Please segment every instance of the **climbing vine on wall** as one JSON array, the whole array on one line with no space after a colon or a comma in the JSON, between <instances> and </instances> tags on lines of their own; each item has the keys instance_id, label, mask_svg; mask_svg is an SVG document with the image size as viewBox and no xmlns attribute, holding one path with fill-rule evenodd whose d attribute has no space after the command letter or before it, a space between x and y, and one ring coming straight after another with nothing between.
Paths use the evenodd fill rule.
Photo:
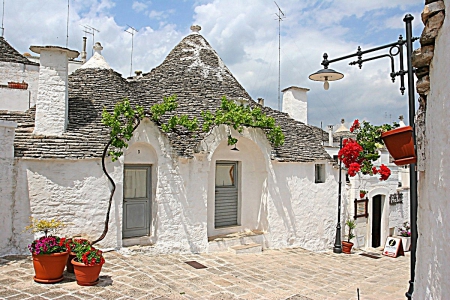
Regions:
<instances>
[{"instance_id":1,"label":"climbing vine on wall","mask_svg":"<svg viewBox=\"0 0 450 300\"><path fill-rule=\"evenodd\" d=\"M103 109L102 116L102 123L111 128L110 134L112 150L107 153L112 157L112 161L116 161L123 153L124 148L128 147L127 140L128 142L131 138L138 122L144 117L144 108L140 106L132 108L128 99L126 97L123 101L117 102L111 115L106 109Z\"/></svg>"},{"instance_id":2,"label":"climbing vine on wall","mask_svg":"<svg viewBox=\"0 0 450 300\"><path fill-rule=\"evenodd\" d=\"M275 126L275 122L274 118L265 115L260 108L251 108L247 106L237 104L232 100L228 100L224 95L220 108L213 113L206 111L202 112L202 116L204 120L202 129L205 132L209 131L212 126L224 124L232 127L240 133L242 133L244 127L251 127L265 129L267 130L266 135L270 142L276 147L280 146L284 144L284 135L281 130L280 126ZM228 145L236 144L237 140L230 135L228 137Z\"/></svg>"}]
</instances>

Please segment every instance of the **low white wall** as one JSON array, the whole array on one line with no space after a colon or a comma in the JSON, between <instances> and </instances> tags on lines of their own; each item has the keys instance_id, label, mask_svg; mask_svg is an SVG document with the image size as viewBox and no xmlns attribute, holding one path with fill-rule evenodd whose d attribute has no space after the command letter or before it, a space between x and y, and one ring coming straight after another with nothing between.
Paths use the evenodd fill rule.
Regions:
<instances>
[{"instance_id":1,"label":"low white wall","mask_svg":"<svg viewBox=\"0 0 450 300\"><path fill-rule=\"evenodd\" d=\"M6 88L0 92L0 110L21 110L23 111L35 105L37 97L39 74L39 66L7 62L0 62L0 84L5 85L9 82L20 82L25 81L28 85L27 94L25 97L23 90L18 90Z\"/></svg>"},{"instance_id":2,"label":"low white wall","mask_svg":"<svg viewBox=\"0 0 450 300\"><path fill-rule=\"evenodd\" d=\"M448 84L450 59L448 52L450 37L450 20L448 16L448 9L450 5L450 0L444 0L447 11L447 15L436 39L434 56L430 68L430 92L427 98L425 142L425 159L424 163L425 171L419 173L418 205L418 237L415 288L412 299L446 299L450 293L450 285L448 284L450 276L450 252L448 248L450 241L450 203L449 199L450 189L449 181L450 175L450 149L449 145L450 137L450 85Z\"/></svg>"},{"instance_id":3,"label":"low white wall","mask_svg":"<svg viewBox=\"0 0 450 300\"><path fill-rule=\"evenodd\" d=\"M10 253L14 247L13 238L13 223L14 183L14 157L13 144L15 133L15 129L17 125L15 122L0 121L0 199L0 242L0 255Z\"/></svg>"}]
</instances>

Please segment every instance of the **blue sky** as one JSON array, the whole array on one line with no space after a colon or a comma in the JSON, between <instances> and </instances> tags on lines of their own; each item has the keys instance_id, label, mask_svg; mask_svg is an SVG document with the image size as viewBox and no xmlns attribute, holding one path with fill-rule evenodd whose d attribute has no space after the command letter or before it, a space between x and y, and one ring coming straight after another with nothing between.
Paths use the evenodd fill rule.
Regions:
<instances>
[{"instance_id":1,"label":"blue sky","mask_svg":"<svg viewBox=\"0 0 450 300\"><path fill-rule=\"evenodd\" d=\"M161 63L175 45L190 32L189 26L196 23L202 26L201 34L206 38L238 80L254 99L263 97L267 106L278 108L278 23L275 15L277 8L272 0L199 0L195 1L169 0L131 0L127 1L103 0L70 0L69 35L69 48L80 51L84 25L95 27L100 31L95 34L95 39L104 45L103 55L111 66L125 77L130 75L131 35L125 32L128 23L139 31L134 36L133 71L140 70L147 72ZM332 58L352 53L360 46L364 49L396 41L399 35L405 33L403 18L406 13L410 13L415 17L413 31L415 36L420 35L423 26L419 17L424 5L424 0L305 0L299 1L277 0L286 17L282 23L281 38L281 89L293 85L308 88L308 123L315 125L338 124L343 117L349 124L354 119L365 119L378 124L396 120L401 113L407 118L407 97L400 95L398 83L391 83L389 75L389 63L387 59L366 63L361 70L354 66L347 66L350 60L333 64L329 66L345 74L344 80L331 83L330 90L324 91L320 83L309 81L308 76L319 69L323 52L327 52ZM5 0L5 37L19 52L29 52L29 45L66 45L67 0L28 1L22 0ZM88 46L92 48L92 37L88 34Z\"/></svg>"}]
</instances>

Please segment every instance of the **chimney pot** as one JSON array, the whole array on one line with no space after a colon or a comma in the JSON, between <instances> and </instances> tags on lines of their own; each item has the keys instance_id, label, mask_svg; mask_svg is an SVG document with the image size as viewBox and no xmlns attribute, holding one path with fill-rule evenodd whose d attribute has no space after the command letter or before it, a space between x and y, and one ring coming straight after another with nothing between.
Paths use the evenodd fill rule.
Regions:
<instances>
[{"instance_id":1,"label":"chimney pot","mask_svg":"<svg viewBox=\"0 0 450 300\"><path fill-rule=\"evenodd\" d=\"M262 106L264 106L264 100L265 99L261 98L256 99L258 100L258 104Z\"/></svg>"}]
</instances>

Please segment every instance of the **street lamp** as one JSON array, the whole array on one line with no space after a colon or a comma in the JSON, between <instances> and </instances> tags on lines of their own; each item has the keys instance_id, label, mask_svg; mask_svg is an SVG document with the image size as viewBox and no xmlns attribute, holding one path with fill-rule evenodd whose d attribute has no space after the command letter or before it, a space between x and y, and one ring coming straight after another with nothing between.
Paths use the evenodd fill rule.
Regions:
<instances>
[{"instance_id":1,"label":"street lamp","mask_svg":"<svg viewBox=\"0 0 450 300\"><path fill-rule=\"evenodd\" d=\"M407 75L408 83L409 115L409 125L415 129L414 120L415 110L414 71L411 58L413 49L412 44L417 38L412 38L412 26L411 24L414 17L408 13L403 19L406 29L406 40L400 35L398 41L381 46L362 51L359 46L355 53L337 58L328 60L328 55L324 52L322 64L325 68L311 75L310 74L309 79L317 81L323 81L325 90L328 90L330 81L342 79L345 75L328 68L329 64L335 62L355 57L357 57L357 60L350 62L349 65L358 65L361 69L363 63L369 61L387 57L391 62L391 79L394 83L396 76L400 77L400 90L403 96L405 90L404 81L405 74ZM407 298L411 299L414 288L417 236L417 172L415 164L410 164L410 204L411 238L411 275L409 289L406 293ZM389 53L384 54L364 59L361 57L365 54L378 51L389 48ZM404 66L403 47L406 46L407 62L407 70L404 70ZM394 57L399 55L399 71L395 71ZM340 222L340 182L339 189L338 222ZM415 145L415 130L413 130L413 139ZM337 227L340 236L340 223Z\"/></svg>"}]
</instances>

